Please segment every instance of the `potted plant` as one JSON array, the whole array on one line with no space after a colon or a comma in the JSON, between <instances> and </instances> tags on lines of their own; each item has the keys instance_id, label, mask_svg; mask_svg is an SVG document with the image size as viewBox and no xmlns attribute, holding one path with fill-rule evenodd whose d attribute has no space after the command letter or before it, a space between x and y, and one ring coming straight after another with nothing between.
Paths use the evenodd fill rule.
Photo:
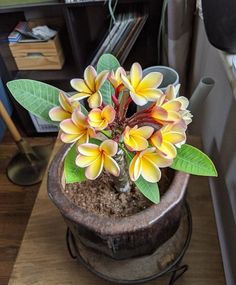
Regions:
<instances>
[{"instance_id":1,"label":"potted plant","mask_svg":"<svg viewBox=\"0 0 236 285\"><path fill-rule=\"evenodd\" d=\"M213 176L217 175L214 165L206 155L194 147L186 144L186 131L192 116L188 108L188 99L184 97L177 97L179 87L170 85L164 93L158 87L161 83L163 75L158 72L151 72L143 77L141 66L137 63L133 64L129 73L124 70L114 56L105 53L100 59L96 69L89 65L85 70L83 79L71 79L71 85L78 92L71 97L61 90L44 83L30 80L15 80L8 83L8 87L15 99L30 112L41 118L60 125L60 139L66 144L59 150L50 167L48 177L48 190L49 196L58 208L75 238L86 246L115 259L123 259L151 254L175 233L179 225L189 174ZM134 113L131 117L126 116L129 105L132 101L138 106L142 106L149 102L153 102L148 108ZM80 103L83 98L87 98L88 110Z\"/></svg>"}]
</instances>

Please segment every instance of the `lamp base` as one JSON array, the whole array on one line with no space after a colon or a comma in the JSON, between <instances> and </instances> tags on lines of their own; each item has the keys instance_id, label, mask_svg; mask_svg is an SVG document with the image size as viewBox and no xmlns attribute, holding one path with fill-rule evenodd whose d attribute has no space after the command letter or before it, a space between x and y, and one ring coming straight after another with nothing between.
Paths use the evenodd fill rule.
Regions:
<instances>
[{"instance_id":1,"label":"lamp base","mask_svg":"<svg viewBox=\"0 0 236 285\"><path fill-rule=\"evenodd\" d=\"M36 184L42 181L43 175L49 160L51 153L52 149L52 145L47 145L43 146L33 146L32 148L37 156L37 160L33 154L27 154L19 152L12 158L7 168L7 175L10 181L17 185L24 186L28 186Z\"/></svg>"}]
</instances>

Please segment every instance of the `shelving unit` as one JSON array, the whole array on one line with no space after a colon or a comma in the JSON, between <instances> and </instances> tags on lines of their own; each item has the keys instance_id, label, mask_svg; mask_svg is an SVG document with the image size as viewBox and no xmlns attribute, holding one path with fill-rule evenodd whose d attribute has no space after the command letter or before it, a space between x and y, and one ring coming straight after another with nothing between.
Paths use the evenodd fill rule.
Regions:
<instances>
[{"instance_id":1,"label":"shelving unit","mask_svg":"<svg viewBox=\"0 0 236 285\"><path fill-rule=\"evenodd\" d=\"M53 3L31 4L16 6L0 7L0 15L1 19L0 32L0 54L2 63L0 69L0 77L7 72L7 74L3 76L9 80L20 78L25 78L43 81L53 85L66 91L72 91L69 83L72 78L83 76L83 70L91 61L102 41L107 35L110 21L108 5L102 0L97 0L78 3ZM51 18L54 17L59 18L62 24L62 28L60 31L60 38L65 57L65 64L61 70L34 70L18 71L8 46L7 37L19 21L23 21L36 18ZM157 40L162 4L163 0L119 0L116 10L116 14L126 13L133 11L143 14L147 14L148 17L141 32L131 50L124 64L125 68L129 69L132 62L137 61L144 67L157 64ZM19 105L14 104L23 126L26 130L28 135L35 135L35 130L29 123L30 118L24 119L30 116Z\"/></svg>"}]
</instances>

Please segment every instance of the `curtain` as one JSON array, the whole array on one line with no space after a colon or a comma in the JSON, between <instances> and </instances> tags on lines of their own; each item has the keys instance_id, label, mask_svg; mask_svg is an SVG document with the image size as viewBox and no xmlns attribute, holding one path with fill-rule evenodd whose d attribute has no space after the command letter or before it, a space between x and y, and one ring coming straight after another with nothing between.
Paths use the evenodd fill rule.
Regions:
<instances>
[{"instance_id":1,"label":"curtain","mask_svg":"<svg viewBox=\"0 0 236 285\"><path fill-rule=\"evenodd\" d=\"M161 65L166 65L175 69L178 73L180 78L181 88L180 93L185 96L189 97L185 92L187 85L188 79L188 75L190 68L190 57L192 34L194 18L196 7L196 0L164 0L163 5L162 16L159 33L158 46L158 56L158 60Z\"/></svg>"}]
</instances>

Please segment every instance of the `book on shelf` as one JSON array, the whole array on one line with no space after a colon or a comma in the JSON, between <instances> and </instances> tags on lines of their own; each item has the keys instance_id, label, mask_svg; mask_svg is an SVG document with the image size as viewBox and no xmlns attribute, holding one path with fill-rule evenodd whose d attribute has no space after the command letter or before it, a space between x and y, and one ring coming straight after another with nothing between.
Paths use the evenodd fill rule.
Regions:
<instances>
[{"instance_id":1,"label":"book on shelf","mask_svg":"<svg viewBox=\"0 0 236 285\"><path fill-rule=\"evenodd\" d=\"M91 65L95 66L97 63L100 56L104 53L111 53L118 58L121 64L123 64L142 29L147 19L148 15L138 15L135 13L125 13L127 14L122 14L117 17L116 21L113 26L102 41L95 54L91 62Z\"/></svg>"}]
</instances>

